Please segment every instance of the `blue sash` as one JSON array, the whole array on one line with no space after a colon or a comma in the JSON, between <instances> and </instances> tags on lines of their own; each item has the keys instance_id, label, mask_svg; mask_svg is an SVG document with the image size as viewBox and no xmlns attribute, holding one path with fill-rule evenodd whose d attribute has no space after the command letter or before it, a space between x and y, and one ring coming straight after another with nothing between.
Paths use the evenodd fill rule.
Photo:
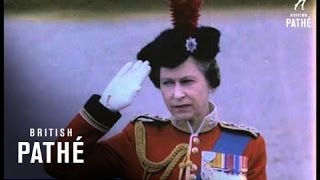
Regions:
<instances>
[{"instance_id":1,"label":"blue sash","mask_svg":"<svg viewBox=\"0 0 320 180\"><path fill-rule=\"evenodd\" d=\"M230 131L223 131L215 145L213 147L213 151L215 152L219 152L229 154L243 155L242 154L244 151L251 138L251 137L246 134L235 133Z\"/></svg>"}]
</instances>

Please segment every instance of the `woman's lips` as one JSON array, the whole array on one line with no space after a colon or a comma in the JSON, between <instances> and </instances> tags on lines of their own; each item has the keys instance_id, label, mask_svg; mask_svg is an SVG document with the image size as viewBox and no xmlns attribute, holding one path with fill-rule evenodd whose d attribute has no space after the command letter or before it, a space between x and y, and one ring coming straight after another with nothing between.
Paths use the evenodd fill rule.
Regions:
<instances>
[{"instance_id":1,"label":"woman's lips","mask_svg":"<svg viewBox=\"0 0 320 180\"><path fill-rule=\"evenodd\" d=\"M184 105L176 105L172 106L173 109L178 110L183 110L188 108L192 105L186 104L182 104Z\"/></svg>"}]
</instances>

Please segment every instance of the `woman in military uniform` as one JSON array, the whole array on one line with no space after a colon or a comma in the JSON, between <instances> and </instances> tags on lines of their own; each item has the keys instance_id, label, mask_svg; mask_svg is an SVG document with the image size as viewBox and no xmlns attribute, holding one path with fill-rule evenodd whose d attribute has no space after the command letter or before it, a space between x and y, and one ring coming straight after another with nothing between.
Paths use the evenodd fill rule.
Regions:
<instances>
[{"instance_id":1,"label":"woman in military uniform","mask_svg":"<svg viewBox=\"0 0 320 180\"><path fill-rule=\"evenodd\" d=\"M92 95L68 126L73 129L73 137L60 137L56 141L67 142L76 142L76 137L81 136L84 143L83 155L84 163L57 163L56 148L52 148L52 163L45 164L46 171L54 177L61 178L113 178L136 179L235 179L266 180L266 152L264 138L254 129L220 121L217 115L217 106L209 100L209 95L220 85L220 76L218 64L215 58L219 50L220 31L216 28L205 26L198 26L198 20L201 1L197 0L191 1L171 0L171 8L173 20L173 28L164 31L137 54L138 61L134 63L129 62L123 67L108 85L101 95ZM148 75L155 87L159 89L166 105L173 117L168 118L152 117L147 115L135 116L122 132L106 140L99 140L121 117L120 111L129 106L133 98L141 88L141 84Z\"/></svg>"}]
</instances>

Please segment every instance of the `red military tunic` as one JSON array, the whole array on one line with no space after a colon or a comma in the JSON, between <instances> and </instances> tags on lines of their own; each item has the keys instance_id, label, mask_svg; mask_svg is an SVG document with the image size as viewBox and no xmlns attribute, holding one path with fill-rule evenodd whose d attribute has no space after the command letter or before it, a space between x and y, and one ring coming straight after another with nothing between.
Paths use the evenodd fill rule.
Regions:
<instances>
[{"instance_id":1,"label":"red military tunic","mask_svg":"<svg viewBox=\"0 0 320 180\"><path fill-rule=\"evenodd\" d=\"M77 136L81 136L84 143L84 163L77 164L73 163L57 163L56 148L52 148L52 163L45 164L45 168L48 174L58 178L64 177L89 178L107 178L118 177L128 179L141 179L145 178L156 179L166 178L171 179L185 178L186 174L190 173L189 177L201 176L202 162L202 152L211 152L222 132L226 130L244 134L250 136L250 140L246 146L242 155L248 158L247 166L248 170L245 174L248 180L266 180L266 154L265 143L263 137L255 132L229 124L223 123L217 123L215 118L216 110L204 119L204 124L200 132L197 137L199 141L190 140L190 131L185 123L179 123L172 120L166 120L154 117L142 116L138 117L126 126L122 132L106 140L98 141L112 125L120 118L120 114L111 112L98 103L99 96L94 94L67 127L73 130L73 137L61 137L56 140L60 142L72 142L76 141ZM179 145L180 150L176 151L173 156L168 155ZM186 159L190 160L192 164L186 165ZM108 121L101 121L108 116ZM168 163L161 162L167 158ZM144 147L141 143L146 143ZM144 129L145 134L141 133Z\"/></svg>"}]
</instances>

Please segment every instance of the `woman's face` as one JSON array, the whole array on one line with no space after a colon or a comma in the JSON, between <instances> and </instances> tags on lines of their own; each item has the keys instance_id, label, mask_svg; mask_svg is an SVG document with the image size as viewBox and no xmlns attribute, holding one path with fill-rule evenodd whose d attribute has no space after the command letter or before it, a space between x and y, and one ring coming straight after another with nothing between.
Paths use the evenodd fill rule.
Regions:
<instances>
[{"instance_id":1,"label":"woman's face","mask_svg":"<svg viewBox=\"0 0 320 180\"><path fill-rule=\"evenodd\" d=\"M165 102L168 109L176 120L196 120L203 119L209 112L209 105L208 101L209 93L210 88L206 79L203 73L199 69L193 57L189 57L185 62L175 68L167 68L161 67L160 72L160 89Z\"/></svg>"}]
</instances>

